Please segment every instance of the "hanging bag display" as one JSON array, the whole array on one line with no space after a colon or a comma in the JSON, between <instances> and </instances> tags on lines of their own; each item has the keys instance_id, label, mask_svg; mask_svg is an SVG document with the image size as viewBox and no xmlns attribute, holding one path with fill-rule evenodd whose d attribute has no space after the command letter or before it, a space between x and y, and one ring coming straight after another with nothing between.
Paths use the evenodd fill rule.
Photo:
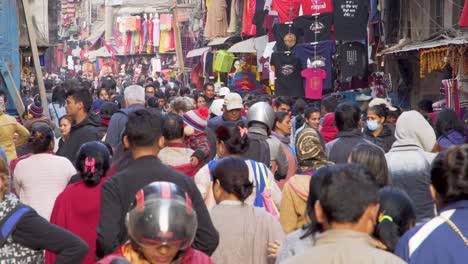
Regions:
<instances>
[{"instance_id":1,"label":"hanging bag display","mask_svg":"<svg viewBox=\"0 0 468 264\"><path fill-rule=\"evenodd\" d=\"M227 73L231 72L234 60L234 54L226 51L227 50L219 50L216 54L215 61L214 59L213 71L218 72L223 72Z\"/></svg>"}]
</instances>

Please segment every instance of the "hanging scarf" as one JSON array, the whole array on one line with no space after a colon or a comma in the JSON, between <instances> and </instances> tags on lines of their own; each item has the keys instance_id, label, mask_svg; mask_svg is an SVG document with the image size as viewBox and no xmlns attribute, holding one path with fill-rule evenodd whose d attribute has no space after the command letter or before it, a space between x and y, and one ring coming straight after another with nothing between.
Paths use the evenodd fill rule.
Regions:
<instances>
[{"instance_id":1,"label":"hanging scarf","mask_svg":"<svg viewBox=\"0 0 468 264\"><path fill-rule=\"evenodd\" d=\"M273 135L277 138L283 143L287 145L291 144L290 143L290 136L284 136L278 133L273 131L272 134Z\"/></svg>"}]
</instances>

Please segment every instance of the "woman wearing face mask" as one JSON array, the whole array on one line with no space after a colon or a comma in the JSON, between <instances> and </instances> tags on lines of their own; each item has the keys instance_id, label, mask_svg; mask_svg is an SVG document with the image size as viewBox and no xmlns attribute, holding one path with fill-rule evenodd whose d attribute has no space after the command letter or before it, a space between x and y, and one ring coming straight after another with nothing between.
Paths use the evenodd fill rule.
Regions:
<instances>
[{"instance_id":1,"label":"woman wearing face mask","mask_svg":"<svg viewBox=\"0 0 468 264\"><path fill-rule=\"evenodd\" d=\"M365 138L383 149L387 153L390 149L395 140L394 133L394 128L386 122L387 112L388 110L386 106L382 104L369 107L367 111L367 120L366 124L364 128L364 132Z\"/></svg>"}]
</instances>

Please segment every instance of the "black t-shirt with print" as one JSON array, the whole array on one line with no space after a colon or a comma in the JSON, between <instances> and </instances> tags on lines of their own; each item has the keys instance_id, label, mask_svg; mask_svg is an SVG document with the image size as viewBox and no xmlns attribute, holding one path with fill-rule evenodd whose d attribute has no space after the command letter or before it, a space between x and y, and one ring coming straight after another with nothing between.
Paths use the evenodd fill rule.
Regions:
<instances>
[{"instance_id":1,"label":"black t-shirt with print","mask_svg":"<svg viewBox=\"0 0 468 264\"><path fill-rule=\"evenodd\" d=\"M326 40L331 40L331 27L333 19L333 14L329 13L325 13L316 16L306 15L298 17L294 20L294 24L299 30L299 34L304 37L304 42L312 42Z\"/></svg>"},{"instance_id":2,"label":"black t-shirt with print","mask_svg":"<svg viewBox=\"0 0 468 264\"><path fill-rule=\"evenodd\" d=\"M333 20L335 27L334 31L334 35L336 40L363 40L367 38L367 32L368 10L369 0L334 0L334 15Z\"/></svg>"},{"instance_id":3,"label":"black t-shirt with print","mask_svg":"<svg viewBox=\"0 0 468 264\"><path fill-rule=\"evenodd\" d=\"M276 49L279 51L287 51L292 50L297 43L298 30L292 23L288 24L284 23L278 23L273 26L273 27L272 31L276 41ZM289 36L287 35L291 35L296 38L296 42L292 46L288 47L285 42L285 37Z\"/></svg>"},{"instance_id":4,"label":"black t-shirt with print","mask_svg":"<svg viewBox=\"0 0 468 264\"><path fill-rule=\"evenodd\" d=\"M357 77L361 78L366 77L367 69L367 51L366 46L359 42L350 42L342 44L338 47L338 57L340 73L340 81L345 82L350 82L352 79L352 77Z\"/></svg>"},{"instance_id":5,"label":"black t-shirt with print","mask_svg":"<svg viewBox=\"0 0 468 264\"><path fill-rule=\"evenodd\" d=\"M288 54L281 52L273 52L270 62L270 66L274 66L275 70L275 96L303 97L304 97L304 93L303 80L301 76L301 72L302 68L300 62L292 53Z\"/></svg>"}]
</instances>

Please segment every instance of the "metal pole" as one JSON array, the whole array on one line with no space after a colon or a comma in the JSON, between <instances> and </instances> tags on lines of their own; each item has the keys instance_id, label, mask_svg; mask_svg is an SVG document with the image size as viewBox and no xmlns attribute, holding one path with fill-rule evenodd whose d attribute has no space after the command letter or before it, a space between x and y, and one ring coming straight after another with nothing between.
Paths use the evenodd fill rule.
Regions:
<instances>
[{"instance_id":1,"label":"metal pole","mask_svg":"<svg viewBox=\"0 0 468 264\"><path fill-rule=\"evenodd\" d=\"M32 52L34 65L37 79L39 88L39 92L45 116L50 118L48 107L48 105L45 88L43 80L42 70L40 64L38 49L37 47L35 31L33 29L32 17L30 11L29 0L22 0L28 35Z\"/></svg>"},{"instance_id":2,"label":"metal pole","mask_svg":"<svg viewBox=\"0 0 468 264\"><path fill-rule=\"evenodd\" d=\"M175 45L176 51L177 61L179 68L179 73L181 74L184 81L185 82L187 81L185 77L185 70L184 59L181 40L181 36L179 24L178 19L177 4L177 0L172 0L172 7L171 5L170 9L172 12L174 25Z\"/></svg>"}]
</instances>

